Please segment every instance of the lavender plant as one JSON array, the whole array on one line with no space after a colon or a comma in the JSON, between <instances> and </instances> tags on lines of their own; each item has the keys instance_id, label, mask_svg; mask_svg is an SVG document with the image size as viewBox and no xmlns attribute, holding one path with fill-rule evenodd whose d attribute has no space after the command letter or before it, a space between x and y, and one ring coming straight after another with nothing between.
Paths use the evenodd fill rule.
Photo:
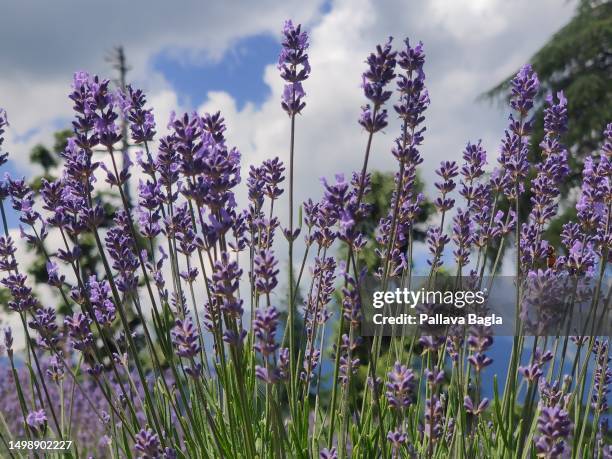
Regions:
<instances>
[{"instance_id":1,"label":"lavender plant","mask_svg":"<svg viewBox=\"0 0 612 459\"><path fill-rule=\"evenodd\" d=\"M513 339L505 382L500 393L498 375L492 375L494 339L488 326L474 326L464 333L424 334L417 340L394 329L385 347L381 333L361 337L367 275L375 276L382 288L413 286L416 267L414 225L425 197L414 188L430 98L426 87L424 46L405 40L397 52L391 38L367 57L361 83L366 103L357 122L366 135L362 167L350 177L323 179L323 198L303 203L303 219L294 219L294 169L296 114L307 116L303 83L310 75L307 32L288 20L283 27L279 69L285 85L280 106L289 116L290 143L288 165L275 157L247 171L248 202L242 208L235 194L241 181L240 151L228 143L223 115L190 113L172 117L162 137L143 91L128 86L125 93L111 91L108 80L77 71L69 97L74 107L73 134L64 151L61 177L43 183L39 201L24 180L8 176L0 183L0 206L5 232L0 238L0 283L11 292L8 307L24 326L25 350L16 351L12 329L4 329L2 348L9 360L1 369L0 439L6 456L19 457L14 440L73 440L68 457L206 458L211 457L428 457L608 457L611 447L606 421L611 376L608 341L597 338L592 327L607 315L596 306L610 295L605 276L610 258L612 189L611 185L612 123L604 128L605 144L586 161L575 221L564 225L562 239L567 253L551 261L544 230L560 205L558 187L568 173L567 152L562 143L569 103L562 93L547 99L541 163L528 163L530 113L538 88L538 76L526 65L512 81L511 116L503 137L497 169L486 173L487 154L481 142L467 142L461 163L444 160L437 171L437 213L427 233L429 287L453 269L455 286L489 284L497 274L504 244L515 247L516 318L526 318L519 305L527 288L521 279L576 274L588 277L594 308L587 328L572 337L528 338L522 324ZM365 198L370 192L369 160L375 140L388 146L398 165L388 213L380 220L375 243L361 234L359 223L371 218ZM5 207L8 202L19 216L23 241L41 250L47 261L47 284L75 311L62 319L53 307L37 296L18 262L15 233L8 230ZM82 269L81 239L93 238L104 269L86 278ZM280 227L288 243L288 318L283 331L280 268L285 253L276 235ZM133 162L117 161L120 116L128 120L130 140L140 148ZM121 209L108 216L96 190L106 186L117 191ZM358 254L373 243L381 264L370 274ZM137 207L131 207L123 188L131 175L139 176ZM530 186L532 205L526 221L521 221L520 197ZM288 190L288 223L274 214L286 186ZM303 233L304 258L295 277L293 251ZM383 128L393 125L401 132L394 142L385 140ZM8 123L6 112L0 109L0 149ZM495 246L498 254L486 277L487 252ZM572 343L576 352L569 369L564 364ZM499 206L504 198L513 205L506 213ZM388 117L387 105L393 105L397 123ZM134 328L127 311L134 311L139 325ZM575 285L571 298L583 295L583 288ZM114 220L110 228L100 226L107 216ZM0 150L0 165L6 163L9 154ZM295 327L301 312L303 328ZM486 398L484 386L494 389Z\"/></svg>"}]
</instances>

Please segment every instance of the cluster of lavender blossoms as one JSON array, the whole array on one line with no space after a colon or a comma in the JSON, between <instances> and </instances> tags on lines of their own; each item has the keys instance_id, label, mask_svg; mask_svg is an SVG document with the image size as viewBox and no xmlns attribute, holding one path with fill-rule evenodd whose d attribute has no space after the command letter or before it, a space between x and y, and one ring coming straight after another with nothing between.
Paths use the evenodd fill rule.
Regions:
<instances>
[{"instance_id":1,"label":"cluster of lavender blossoms","mask_svg":"<svg viewBox=\"0 0 612 459\"><path fill-rule=\"evenodd\" d=\"M3 330L0 349L9 359L0 369L0 452L15 457L8 445L11 440L75 440L69 457L193 458L198 457L316 457L327 459L354 457L612 457L607 420L611 379L609 342L595 336L594 328L570 331L574 335L526 339L525 331L540 325L521 301L531 284L549 292L552 278L580 276L569 298L593 297L592 328L607 317L596 301L608 297L606 278L612 240L612 123L605 127L602 149L585 159L576 206L577 218L563 225L559 257L545 235L561 206L560 187L571 172L563 139L571 106L562 91L544 101L544 138L538 146L538 163L529 163L539 80L528 64L511 80L510 119L502 140L497 167L490 171L483 141L466 143L460 161L446 160L435 170L437 195L431 202L438 214L422 222L427 202L417 180L430 97L426 86L424 45L404 40L396 51L391 37L367 56L360 84L366 101L357 121L364 135L365 154L357 172L322 180L321 200L306 200L294 219L294 166L296 115L304 115L306 96L303 85L311 74L308 33L290 20L284 24L278 68L285 83L280 104L288 116L290 143L287 162L275 157L241 170L241 152L231 145L222 113L173 113L165 130L158 125L143 91L128 84L124 91L113 89L109 80L77 71L69 97L75 114L57 178L46 177L37 188L7 174L0 184L0 207L5 231L0 237L0 284L6 290L8 311L23 325L24 350L18 349L11 327ZM505 383L491 373L495 346L491 327L481 325L435 334L423 326L420 336L406 336L394 327L391 336L360 336L361 324L367 317L372 278L384 289L415 287L415 273L423 271L428 289L448 280L455 287L490 288L508 244L516 255L516 314L521 326L512 340ZM393 193L378 222L374 222L370 156L385 142L396 165L392 178ZM18 261L17 237L44 257L47 285L35 285ZM2 150L8 126L7 113L0 108L0 167L9 156ZM424 235L428 262L419 267L417 230ZM19 217L19 233L8 229L6 205ZM131 160L122 161L117 144L129 141ZM288 222L274 214L288 194ZM101 260L98 269L87 266L92 249ZM493 381L494 397L483 397L486 381ZM302 241L301 262L295 263L293 247ZM246 203L237 197L245 173ZM399 133L391 143L384 138L384 129ZM288 243L288 268L284 260L281 237ZM434 312L438 305L424 304L418 312ZM391 121L387 107L392 106L398 122Z\"/></svg>"}]
</instances>

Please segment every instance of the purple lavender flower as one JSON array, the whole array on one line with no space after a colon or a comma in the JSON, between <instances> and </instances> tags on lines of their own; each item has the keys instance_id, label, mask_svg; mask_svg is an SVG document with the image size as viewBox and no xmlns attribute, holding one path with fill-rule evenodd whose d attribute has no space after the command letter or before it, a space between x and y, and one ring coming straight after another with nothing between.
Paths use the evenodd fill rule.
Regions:
<instances>
[{"instance_id":1,"label":"purple lavender flower","mask_svg":"<svg viewBox=\"0 0 612 459\"><path fill-rule=\"evenodd\" d=\"M276 341L276 333L278 325L279 313L275 307L270 307L263 309L257 309L255 313L255 318L253 322L253 326L254 334L257 339L254 347L262 355L265 360L278 349L279 345Z\"/></svg>"},{"instance_id":2,"label":"purple lavender flower","mask_svg":"<svg viewBox=\"0 0 612 459\"><path fill-rule=\"evenodd\" d=\"M326 449L328 448L324 448L320 451L319 458L322 459L338 459L338 456L336 448Z\"/></svg>"},{"instance_id":3,"label":"purple lavender flower","mask_svg":"<svg viewBox=\"0 0 612 459\"><path fill-rule=\"evenodd\" d=\"M434 395L432 397L425 400L424 414L424 432L427 437L429 437L431 442L437 441L441 436L443 432L444 418L444 408L438 396Z\"/></svg>"},{"instance_id":4,"label":"purple lavender flower","mask_svg":"<svg viewBox=\"0 0 612 459\"><path fill-rule=\"evenodd\" d=\"M12 358L13 352L13 337L12 330L10 327L6 327L3 331L3 343L9 358Z\"/></svg>"},{"instance_id":5,"label":"purple lavender flower","mask_svg":"<svg viewBox=\"0 0 612 459\"><path fill-rule=\"evenodd\" d=\"M543 373L540 367L540 363L534 362L532 364L525 366L521 366L518 368L519 372L523 375L525 379L531 383L537 382Z\"/></svg>"},{"instance_id":6,"label":"purple lavender flower","mask_svg":"<svg viewBox=\"0 0 612 459\"><path fill-rule=\"evenodd\" d=\"M510 103L512 108L525 116L533 106L533 102L539 87L539 81L536 73L533 71L531 66L527 64L528 65L523 66L511 82L511 89L512 93Z\"/></svg>"},{"instance_id":7,"label":"purple lavender flower","mask_svg":"<svg viewBox=\"0 0 612 459\"><path fill-rule=\"evenodd\" d=\"M358 370L360 362L359 358L354 357L354 352L358 344L358 342L353 338L352 340L347 334L343 334L341 338L339 376L338 378L342 386L345 387L349 384L350 379Z\"/></svg>"},{"instance_id":8,"label":"purple lavender flower","mask_svg":"<svg viewBox=\"0 0 612 459\"><path fill-rule=\"evenodd\" d=\"M464 181L464 187L461 194L469 200L469 194L464 191L467 187L484 174L483 166L486 164L486 152L482 146L481 140L480 140L475 144L468 142L462 156L465 162L461 168L460 171Z\"/></svg>"},{"instance_id":9,"label":"purple lavender flower","mask_svg":"<svg viewBox=\"0 0 612 459\"><path fill-rule=\"evenodd\" d=\"M58 327L56 321L56 314L54 308L41 308L36 311L32 320L28 323L29 327L37 331L39 335L39 343L43 348L52 349L57 345L60 337L58 334Z\"/></svg>"},{"instance_id":10,"label":"purple lavender flower","mask_svg":"<svg viewBox=\"0 0 612 459\"><path fill-rule=\"evenodd\" d=\"M215 263L212 280L213 280L215 287L215 294L222 296L229 296L235 293L239 286L239 282L242 272L237 262L231 260L229 254L223 253L220 258L220 260Z\"/></svg>"},{"instance_id":11,"label":"purple lavender flower","mask_svg":"<svg viewBox=\"0 0 612 459\"><path fill-rule=\"evenodd\" d=\"M158 459L162 457L161 447L158 435L153 430L147 429L142 429L136 434L135 449L140 455L141 458L146 459Z\"/></svg>"},{"instance_id":12,"label":"purple lavender flower","mask_svg":"<svg viewBox=\"0 0 612 459\"><path fill-rule=\"evenodd\" d=\"M441 259L445 247L448 242L450 242L450 238L445 234L441 230L438 226L434 228L430 228L427 233L427 242L429 250L432 256L432 260L428 259L427 263L432 266L432 269L436 269L442 266L443 263Z\"/></svg>"},{"instance_id":13,"label":"purple lavender flower","mask_svg":"<svg viewBox=\"0 0 612 459\"><path fill-rule=\"evenodd\" d=\"M563 391L559 387L559 383L556 381L552 383L548 383L545 378L540 378L538 386L542 402L545 406L552 407L557 405L561 399L563 395Z\"/></svg>"},{"instance_id":14,"label":"purple lavender flower","mask_svg":"<svg viewBox=\"0 0 612 459\"><path fill-rule=\"evenodd\" d=\"M386 438L392 444L393 448L393 452L392 457L396 458L401 456L399 452L402 446L407 443L407 435L402 431L397 429L392 431L389 431Z\"/></svg>"},{"instance_id":15,"label":"purple lavender flower","mask_svg":"<svg viewBox=\"0 0 612 459\"><path fill-rule=\"evenodd\" d=\"M90 329L91 320L81 313L76 313L71 316L67 316L64 321L64 323L67 329L73 345L75 349L82 351L89 349L94 344L94 337Z\"/></svg>"},{"instance_id":16,"label":"purple lavender flower","mask_svg":"<svg viewBox=\"0 0 612 459\"><path fill-rule=\"evenodd\" d=\"M430 387L434 388L441 384L444 380L445 376L444 370L437 368L439 367L435 367L431 369L425 369L424 372L425 379L427 383Z\"/></svg>"},{"instance_id":17,"label":"purple lavender flower","mask_svg":"<svg viewBox=\"0 0 612 459\"><path fill-rule=\"evenodd\" d=\"M131 136L133 141L137 144L152 141L155 134L155 122L151 108L145 110L146 98L142 90L138 89L133 89L131 85L126 85L127 93L119 91L117 95L117 100L123 112L130 124Z\"/></svg>"},{"instance_id":18,"label":"purple lavender flower","mask_svg":"<svg viewBox=\"0 0 612 459\"><path fill-rule=\"evenodd\" d=\"M29 413L26 418L26 423L31 427L36 430L44 431L47 422L47 418L46 413L44 409L36 410Z\"/></svg>"},{"instance_id":19,"label":"purple lavender flower","mask_svg":"<svg viewBox=\"0 0 612 459\"><path fill-rule=\"evenodd\" d=\"M490 333L489 328L482 326L475 326L470 328L467 343L470 349L471 350L477 352L485 352L493 343L493 339Z\"/></svg>"},{"instance_id":20,"label":"purple lavender flower","mask_svg":"<svg viewBox=\"0 0 612 459\"><path fill-rule=\"evenodd\" d=\"M449 210L453 207L455 202L454 199L448 198L447 195L455 189L457 183L452 179L458 175L458 165L453 161L442 161L440 167L440 168L435 171L437 175L441 177L444 181L434 183L435 187L440 191L441 195L434 202L438 211L443 213Z\"/></svg>"},{"instance_id":21,"label":"purple lavender flower","mask_svg":"<svg viewBox=\"0 0 612 459\"><path fill-rule=\"evenodd\" d=\"M12 271L17 269L17 263L15 257L16 249L13 242L12 238L9 236L0 236L0 271Z\"/></svg>"},{"instance_id":22,"label":"purple lavender flower","mask_svg":"<svg viewBox=\"0 0 612 459\"><path fill-rule=\"evenodd\" d=\"M546 407L542 408L537 422L538 430L542 434L535 439L537 452L541 455L548 458L561 457L567 451L568 447L565 441L570 434L572 429L572 424L568 412L557 406L553 407Z\"/></svg>"},{"instance_id":23,"label":"purple lavender flower","mask_svg":"<svg viewBox=\"0 0 612 459\"><path fill-rule=\"evenodd\" d=\"M396 58L397 54L391 47L392 38L390 37L384 45L377 45L375 53L371 53L366 60L369 68L362 74L362 87L365 95L373 104L375 109L381 106L391 97L392 92L385 89L386 85L395 78L394 69L397 62Z\"/></svg>"},{"instance_id":24,"label":"purple lavender flower","mask_svg":"<svg viewBox=\"0 0 612 459\"><path fill-rule=\"evenodd\" d=\"M471 219L469 213L459 209L453 219L453 234L452 239L456 246L453 252L457 266L466 266L469 262L470 247L473 240L474 234Z\"/></svg>"},{"instance_id":25,"label":"purple lavender flower","mask_svg":"<svg viewBox=\"0 0 612 459\"><path fill-rule=\"evenodd\" d=\"M404 180L404 185L398 196L398 191L396 188L392 197L392 203L399 199L398 206L398 213L395 218L396 223L394 243L388 254L387 252L392 234L392 227L394 208L389 210L388 215L380 219L377 230L376 239L381 248L376 250L376 253L381 260L388 260L388 264L387 275L391 277L400 275L407 266L407 261L405 253L405 249L408 242L407 237L416 217L420 212L420 204L422 200L422 194L417 195L416 199L413 199L412 192L413 178L409 178L408 180ZM382 265L374 274L377 278L382 278L384 274L384 269ZM398 176L396 174L396 183L399 183Z\"/></svg>"},{"instance_id":26,"label":"purple lavender flower","mask_svg":"<svg viewBox=\"0 0 612 459\"><path fill-rule=\"evenodd\" d=\"M90 276L88 284L89 300L92 306L97 321L101 326L110 327L114 321L116 316L116 309L111 297L111 289L108 281L98 282L95 276Z\"/></svg>"},{"instance_id":27,"label":"purple lavender flower","mask_svg":"<svg viewBox=\"0 0 612 459\"><path fill-rule=\"evenodd\" d=\"M608 409L608 395L610 392L610 385L612 382L612 369L610 366L611 359L608 352L609 343L606 339L605 341L597 341L593 351L596 357L596 363L597 363L594 374L594 384L591 405L594 410L600 413L605 413Z\"/></svg>"},{"instance_id":28,"label":"purple lavender flower","mask_svg":"<svg viewBox=\"0 0 612 459\"><path fill-rule=\"evenodd\" d=\"M537 76L531 66L527 65L522 68L511 82L512 97L510 103L513 109L517 111L519 116L518 121L510 114L510 124L505 134L502 144L501 153L499 161L504 171L504 192L510 200L518 200L517 191L519 195L524 191L524 182L529 169L528 157L529 143L528 135L532 127L531 122L526 120L526 116L533 105L533 100L540 85Z\"/></svg>"},{"instance_id":29,"label":"purple lavender flower","mask_svg":"<svg viewBox=\"0 0 612 459\"><path fill-rule=\"evenodd\" d=\"M289 348L280 348L278 354L277 378L280 380L286 380L289 375Z\"/></svg>"},{"instance_id":30,"label":"purple lavender flower","mask_svg":"<svg viewBox=\"0 0 612 459\"><path fill-rule=\"evenodd\" d=\"M387 113L386 109L376 112L371 109L370 105L366 105L361 107L361 114L358 120L358 122L367 132L372 133L378 132L388 125L387 118Z\"/></svg>"},{"instance_id":31,"label":"purple lavender flower","mask_svg":"<svg viewBox=\"0 0 612 459\"><path fill-rule=\"evenodd\" d=\"M34 193L30 186L25 183L25 179L14 179L7 173L5 177L8 183L8 191L11 197L12 205L13 209L17 211L20 215L20 221L26 225L32 226L43 217L34 209Z\"/></svg>"},{"instance_id":32,"label":"purple lavender flower","mask_svg":"<svg viewBox=\"0 0 612 459\"><path fill-rule=\"evenodd\" d=\"M22 312L28 311L38 306L38 302L34 297L32 293L32 289L25 284L27 277L22 274L18 273L16 274L11 274L0 281L1 284L10 290L12 298L8 303L8 307L13 311Z\"/></svg>"},{"instance_id":33,"label":"purple lavender flower","mask_svg":"<svg viewBox=\"0 0 612 459\"><path fill-rule=\"evenodd\" d=\"M567 258L559 257L558 264L566 267L571 274L575 273L579 274L593 271L597 253L602 253L604 248L610 241L608 205L612 196L612 184L610 180L610 162L607 156L612 144L612 125L608 125L604 133L604 145L598 162L594 155L585 159L582 175L583 179L580 196L576 205L578 224L569 223L563 226L562 240L569 253Z\"/></svg>"},{"instance_id":34,"label":"purple lavender flower","mask_svg":"<svg viewBox=\"0 0 612 459\"><path fill-rule=\"evenodd\" d=\"M262 163L262 172L263 188L264 194L268 196L271 199L276 199L281 195L283 191L278 185L283 182L285 178L283 174L285 170L285 167L278 157L276 157L270 160L267 160Z\"/></svg>"},{"instance_id":35,"label":"purple lavender flower","mask_svg":"<svg viewBox=\"0 0 612 459\"><path fill-rule=\"evenodd\" d=\"M433 352L437 352L444 343L446 339L442 336L424 335L419 338L419 343L423 348L422 353ZM427 306L432 306L430 305L424 305Z\"/></svg>"},{"instance_id":36,"label":"purple lavender flower","mask_svg":"<svg viewBox=\"0 0 612 459\"><path fill-rule=\"evenodd\" d=\"M409 40L405 39L405 48L398 54L397 64L405 72L398 75L397 88L400 94L400 101L394 108L398 115L406 123L406 129L398 140L397 144L398 150L394 155L401 160L409 160L418 164L419 158L417 147L422 143L425 128L417 129L424 120L423 114L430 103L429 95L424 83L425 75L423 68L425 57L422 42L411 48Z\"/></svg>"},{"instance_id":37,"label":"purple lavender flower","mask_svg":"<svg viewBox=\"0 0 612 459\"><path fill-rule=\"evenodd\" d=\"M4 136L5 128L9 125L6 110L0 107L0 166L6 163L8 159L8 152L2 153L2 145L4 141Z\"/></svg>"},{"instance_id":38,"label":"purple lavender flower","mask_svg":"<svg viewBox=\"0 0 612 459\"><path fill-rule=\"evenodd\" d=\"M494 361L483 353L479 352L473 354L468 357L468 362L474 367L477 372L479 372L483 369L491 364Z\"/></svg>"},{"instance_id":39,"label":"purple lavender flower","mask_svg":"<svg viewBox=\"0 0 612 459\"><path fill-rule=\"evenodd\" d=\"M330 184L326 179L320 179L324 187L324 200L325 210L329 212L336 219L340 218L343 210L346 206L350 197L350 191L349 187L350 185L343 174L335 174L335 183Z\"/></svg>"},{"instance_id":40,"label":"purple lavender flower","mask_svg":"<svg viewBox=\"0 0 612 459\"><path fill-rule=\"evenodd\" d=\"M187 316L184 320L176 319L175 326L171 332L173 344L177 350L177 356L188 358L193 358L199 353L200 349L198 334L191 318Z\"/></svg>"},{"instance_id":41,"label":"purple lavender flower","mask_svg":"<svg viewBox=\"0 0 612 459\"><path fill-rule=\"evenodd\" d=\"M276 267L278 263L272 250L262 250L255 256L254 261L255 284L259 293L263 294L267 294L271 293L278 283L277 278L279 271Z\"/></svg>"},{"instance_id":42,"label":"purple lavender flower","mask_svg":"<svg viewBox=\"0 0 612 459\"><path fill-rule=\"evenodd\" d=\"M474 416L478 416L485 411L489 404L489 398L483 398L477 406L475 406L470 396L465 395L464 400L464 405L466 412Z\"/></svg>"},{"instance_id":43,"label":"purple lavender flower","mask_svg":"<svg viewBox=\"0 0 612 459\"><path fill-rule=\"evenodd\" d=\"M556 199L559 194L559 186L569 173L567 158L567 151L560 142L560 137L567 127L567 101L561 91L557 94L559 101L556 105L551 94L547 98L548 106L545 111L545 134L544 139L540 144L545 161L537 165L537 176L532 182L532 196L531 201L533 206L527 222L521 227L521 249L522 263L528 265L545 258L548 246L547 242L541 238L542 228L557 212L557 206Z\"/></svg>"},{"instance_id":44,"label":"purple lavender flower","mask_svg":"<svg viewBox=\"0 0 612 459\"><path fill-rule=\"evenodd\" d=\"M342 308L344 317L353 328L360 324L362 316L362 310L361 299L359 291L359 281L357 280L347 272L344 275L347 286L342 288ZM328 286L328 297L331 297L331 291L333 286Z\"/></svg>"},{"instance_id":45,"label":"purple lavender flower","mask_svg":"<svg viewBox=\"0 0 612 459\"><path fill-rule=\"evenodd\" d=\"M320 325L324 325L331 316L331 314L326 307L330 302L335 291L335 278L336 262L333 257L316 257L311 273L315 282L312 289L309 293L305 303L304 319L306 328L308 333L308 340L312 339L312 333L316 324ZM347 279L347 285L353 285L351 279Z\"/></svg>"},{"instance_id":46,"label":"purple lavender flower","mask_svg":"<svg viewBox=\"0 0 612 459\"><path fill-rule=\"evenodd\" d=\"M425 58L421 43L414 47L410 47L410 41L405 39L405 48L398 54L398 64L403 71L398 77L397 88L400 95L399 103L393 107L403 123L400 135L395 141L392 153L400 163L400 169L395 176L395 186L388 214L379 221L376 238L382 249L376 251L378 255L384 261L376 275L381 278L385 275L391 277L398 276L407 265L405 251L408 235L416 218L420 212L421 194L415 195L414 185L416 177L416 166L423 161L418 149L423 140L424 127L419 128L425 119L423 115L429 104L429 96L424 84L425 76L423 69Z\"/></svg>"},{"instance_id":47,"label":"purple lavender flower","mask_svg":"<svg viewBox=\"0 0 612 459\"><path fill-rule=\"evenodd\" d=\"M264 193L264 187L266 186L265 173L263 166L256 167L252 165L249 170L249 174L246 182L248 190L248 194L249 200L253 203L255 212L259 210L263 205Z\"/></svg>"},{"instance_id":48,"label":"purple lavender flower","mask_svg":"<svg viewBox=\"0 0 612 459\"><path fill-rule=\"evenodd\" d=\"M450 331L446 341L446 351L451 359L453 366L456 365L459 359L459 353L463 344L463 338L458 332L457 334L454 329L451 334Z\"/></svg>"},{"instance_id":49,"label":"purple lavender flower","mask_svg":"<svg viewBox=\"0 0 612 459\"><path fill-rule=\"evenodd\" d=\"M237 292L239 287L239 283L242 272L237 262L230 259L230 255L224 252L218 261L214 264L212 277L214 294L221 300L221 309L231 317L238 318L242 316L243 310L243 300L237 297Z\"/></svg>"},{"instance_id":50,"label":"purple lavender flower","mask_svg":"<svg viewBox=\"0 0 612 459\"><path fill-rule=\"evenodd\" d=\"M57 287L61 287L65 280L65 276L59 273L59 268L57 264L49 260L46 265L48 277L48 284Z\"/></svg>"},{"instance_id":51,"label":"purple lavender flower","mask_svg":"<svg viewBox=\"0 0 612 459\"><path fill-rule=\"evenodd\" d=\"M319 365L321 356L321 352L312 345L308 345L306 348L303 361L303 368L300 372L300 379L303 381L308 381L312 380L315 376L315 371Z\"/></svg>"},{"instance_id":52,"label":"purple lavender flower","mask_svg":"<svg viewBox=\"0 0 612 459\"><path fill-rule=\"evenodd\" d=\"M378 45L375 53L371 53L368 57L366 61L368 68L362 75L362 88L367 99L371 101L372 105L368 104L362 107L362 112L358 123L368 132L372 134L382 129L387 126L387 111L381 108L387 100L391 97L392 93L386 89L387 84L395 77L394 69L396 65L396 52L392 51L391 45L392 37L383 45Z\"/></svg>"},{"instance_id":53,"label":"purple lavender flower","mask_svg":"<svg viewBox=\"0 0 612 459\"><path fill-rule=\"evenodd\" d=\"M136 290L138 283L138 277L136 273L139 266L138 260L135 253L135 243L131 235L129 217L126 212L122 210L117 212L114 219L115 226L109 230L105 238L105 241L109 254L113 261L112 267L117 271L117 278L116 283L119 290L126 293L130 293Z\"/></svg>"},{"instance_id":54,"label":"purple lavender flower","mask_svg":"<svg viewBox=\"0 0 612 459\"><path fill-rule=\"evenodd\" d=\"M119 115L114 110L116 101L109 89L110 80L102 80L97 76L91 76L85 72L77 72L74 77L73 90L69 97L74 101L74 109L77 114L76 119L73 123L73 127L79 146L85 149L90 149L99 143L109 148L121 138L118 127L115 122ZM90 130L94 132L89 135Z\"/></svg>"},{"instance_id":55,"label":"purple lavender flower","mask_svg":"<svg viewBox=\"0 0 612 459\"><path fill-rule=\"evenodd\" d=\"M416 376L414 371L403 365L397 360L391 372L388 373L388 381L386 384L386 396L391 407L397 409L402 409L410 405L413 401L414 391L416 387Z\"/></svg>"},{"instance_id":56,"label":"purple lavender flower","mask_svg":"<svg viewBox=\"0 0 612 459\"><path fill-rule=\"evenodd\" d=\"M302 111L306 104L301 100L306 96L301 83L308 78L311 70L306 51L309 45L308 40L308 34L302 30L301 24L294 26L291 20L287 20L282 31L283 36L282 43L282 47L278 63L278 67L281 72L281 76L287 83L284 87L281 104L282 108L286 111L289 116L294 116Z\"/></svg>"},{"instance_id":57,"label":"purple lavender flower","mask_svg":"<svg viewBox=\"0 0 612 459\"><path fill-rule=\"evenodd\" d=\"M52 356L49 362L49 366L46 371L47 376L54 382L57 384L64 379L65 375L64 365L61 359L57 356Z\"/></svg>"}]
</instances>

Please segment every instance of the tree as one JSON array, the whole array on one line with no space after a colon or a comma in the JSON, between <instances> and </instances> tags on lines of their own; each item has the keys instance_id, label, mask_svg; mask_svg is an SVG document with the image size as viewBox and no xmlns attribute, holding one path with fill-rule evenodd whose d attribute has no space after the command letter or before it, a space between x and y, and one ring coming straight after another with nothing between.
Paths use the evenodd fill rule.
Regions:
<instances>
[{"instance_id":1,"label":"tree","mask_svg":"<svg viewBox=\"0 0 612 459\"><path fill-rule=\"evenodd\" d=\"M568 131L562 140L570 153L568 158L570 173L561 190L561 198L567 198L570 191L579 185L584 158L599 148L603 139L603 129L612 119L612 0L579 0L575 14L569 23L556 32L546 44L531 57L530 62L540 78L541 88L534 120L531 153L532 162L541 160L539 145L543 137L543 101L547 94L563 91L568 100ZM559 245L559 229L575 214L574 203L570 202L560 208L564 212L552 221L545 236L552 244ZM484 94L484 98L491 100L509 95L510 76L502 82ZM526 192L521 207L526 215L530 208L530 194Z\"/></svg>"},{"instance_id":2,"label":"tree","mask_svg":"<svg viewBox=\"0 0 612 459\"><path fill-rule=\"evenodd\" d=\"M572 174L564 190L564 194L579 182L582 160L601 145L604 127L612 118L612 15L612 0L580 0L575 15L570 22L553 35L551 39L529 60L538 75L541 85L539 108L535 115L535 122L532 139L533 159L539 159L538 146L543 137L543 100L547 93L563 90L568 100L569 130L563 139L571 154L569 159ZM484 97L493 98L507 94L511 76L486 93Z\"/></svg>"}]
</instances>

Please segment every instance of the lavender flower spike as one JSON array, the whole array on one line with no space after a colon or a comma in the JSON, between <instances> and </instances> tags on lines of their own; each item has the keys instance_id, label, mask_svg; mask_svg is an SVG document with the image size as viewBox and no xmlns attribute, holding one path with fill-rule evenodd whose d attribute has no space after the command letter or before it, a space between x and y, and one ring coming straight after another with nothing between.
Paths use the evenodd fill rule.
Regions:
<instances>
[{"instance_id":1,"label":"lavender flower spike","mask_svg":"<svg viewBox=\"0 0 612 459\"><path fill-rule=\"evenodd\" d=\"M8 153L2 153L2 145L4 141L3 135L5 131L5 127L9 125L7 116L6 112L7 111L0 107L0 166L6 163L8 158Z\"/></svg>"},{"instance_id":2,"label":"lavender flower spike","mask_svg":"<svg viewBox=\"0 0 612 459\"><path fill-rule=\"evenodd\" d=\"M47 421L47 417L44 409L39 409L41 410L36 410L29 413L26 418L26 423L31 427L35 429L43 431L46 425Z\"/></svg>"},{"instance_id":3,"label":"lavender flower spike","mask_svg":"<svg viewBox=\"0 0 612 459\"><path fill-rule=\"evenodd\" d=\"M338 459L338 456L336 448L333 448L329 449L325 448L320 451L319 458L322 459Z\"/></svg>"},{"instance_id":4,"label":"lavender flower spike","mask_svg":"<svg viewBox=\"0 0 612 459\"><path fill-rule=\"evenodd\" d=\"M279 346L275 337L278 324L279 314L275 307L269 307L265 309L258 309L255 314L255 318L253 324L254 333L257 339L254 348L266 359L272 354L274 353Z\"/></svg>"},{"instance_id":5,"label":"lavender flower spike","mask_svg":"<svg viewBox=\"0 0 612 459\"><path fill-rule=\"evenodd\" d=\"M391 372L388 373L388 382L386 383L387 389L386 396L392 408L401 409L411 405L416 385L416 377L414 372L399 362L396 362Z\"/></svg>"},{"instance_id":6,"label":"lavender flower spike","mask_svg":"<svg viewBox=\"0 0 612 459\"><path fill-rule=\"evenodd\" d=\"M375 53L370 54L366 61L368 68L362 75L362 86L365 96L373 105L367 104L362 107L362 112L358 123L368 132L372 134L382 129L387 126L387 111L381 108L384 104L391 96L393 92L386 89L387 84L395 78L396 54L391 47L392 37L383 45L378 45Z\"/></svg>"},{"instance_id":7,"label":"lavender flower spike","mask_svg":"<svg viewBox=\"0 0 612 459\"><path fill-rule=\"evenodd\" d=\"M537 422L538 429L541 434L536 440L536 449L539 454L545 457L560 457L569 449L564 440L570 435L572 428L572 424L568 412L556 406L557 407L543 407Z\"/></svg>"},{"instance_id":8,"label":"lavender flower spike","mask_svg":"<svg viewBox=\"0 0 612 459\"><path fill-rule=\"evenodd\" d=\"M160 442L158 435L149 429L141 429L136 436L135 448L138 452L141 458L146 459L157 459L162 457Z\"/></svg>"},{"instance_id":9,"label":"lavender flower spike","mask_svg":"<svg viewBox=\"0 0 612 459\"><path fill-rule=\"evenodd\" d=\"M183 320L179 319L176 320L175 328L171 332L173 345L177 348L177 354L181 357L192 358L198 354L200 350L199 340L197 331L194 326L192 319L189 317Z\"/></svg>"},{"instance_id":10,"label":"lavender flower spike","mask_svg":"<svg viewBox=\"0 0 612 459\"><path fill-rule=\"evenodd\" d=\"M300 113L306 105L302 99L306 96L301 83L308 78L311 70L306 51L308 47L308 34L303 30L301 25L294 26L291 20L287 20L282 31L283 38L281 52L279 58L278 67L281 72L281 76L287 83L284 87L281 103L282 107L290 117Z\"/></svg>"}]
</instances>

